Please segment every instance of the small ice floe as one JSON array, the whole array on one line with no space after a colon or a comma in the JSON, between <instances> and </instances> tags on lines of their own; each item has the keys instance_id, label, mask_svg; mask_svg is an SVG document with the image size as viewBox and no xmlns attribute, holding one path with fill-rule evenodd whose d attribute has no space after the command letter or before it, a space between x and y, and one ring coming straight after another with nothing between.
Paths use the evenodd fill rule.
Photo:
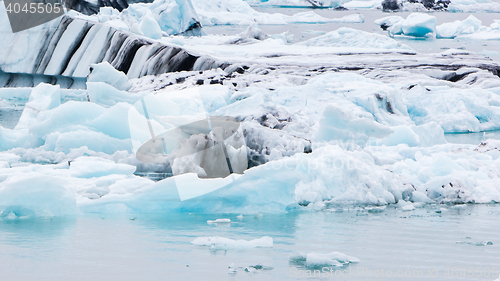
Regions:
<instances>
[{"instance_id":1,"label":"small ice floe","mask_svg":"<svg viewBox=\"0 0 500 281\"><path fill-rule=\"evenodd\" d=\"M222 218L224 219L208 220L207 219L207 224L211 225L214 224L218 225L219 224L227 224L231 223L231 220L226 218Z\"/></svg>"},{"instance_id":2,"label":"small ice floe","mask_svg":"<svg viewBox=\"0 0 500 281\"><path fill-rule=\"evenodd\" d=\"M403 209L401 210L406 211L410 211L415 210L415 206L413 205L407 205L401 208Z\"/></svg>"},{"instance_id":3,"label":"small ice floe","mask_svg":"<svg viewBox=\"0 0 500 281\"><path fill-rule=\"evenodd\" d=\"M208 246L212 249L216 250L237 249L243 249L258 248L273 247L273 237L265 236L258 239L250 240L236 240L223 237L215 236L213 237L198 237L193 240L191 244L202 246Z\"/></svg>"},{"instance_id":4,"label":"small ice floe","mask_svg":"<svg viewBox=\"0 0 500 281\"><path fill-rule=\"evenodd\" d=\"M451 207L454 209L463 209L467 208L467 204L458 204Z\"/></svg>"},{"instance_id":5,"label":"small ice floe","mask_svg":"<svg viewBox=\"0 0 500 281\"><path fill-rule=\"evenodd\" d=\"M229 274L236 274L238 270L239 269L243 269L245 272L253 273L257 273L258 271L265 270L273 270L274 268L270 266L266 266L259 264L255 265L251 265L244 268L235 266L233 262L228 268L229 272Z\"/></svg>"},{"instance_id":6,"label":"small ice floe","mask_svg":"<svg viewBox=\"0 0 500 281\"><path fill-rule=\"evenodd\" d=\"M366 207L365 210L369 213L379 213L383 212L386 208L386 206L368 206L370 207Z\"/></svg>"},{"instance_id":7,"label":"small ice floe","mask_svg":"<svg viewBox=\"0 0 500 281\"><path fill-rule=\"evenodd\" d=\"M474 241L470 240L473 238L469 237L466 237L464 238L470 241L456 241L456 244L466 244L478 246L486 246L493 245L493 242L489 241Z\"/></svg>"},{"instance_id":8,"label":"small ice floe","mask_svg":"<svg viewBox=\"0 0 500 281\"><path fill-rule=\"evenodd\" d=\"M255 273L260 270L271 270L275 268L271 267L265 266L258 264L256 265L252 265L245 268L245 272L254 273Z\"/></svg>"},{"instance_id":9,"label":"small ice floe","mask_svg":"<svg viewBox=\"0 0 500 281\"><path fill-rule=\"evenodd\" d=\"M415 210L415 207L413 203L402 200L400 200L397 204L401 209L403 211L411 211Z\"/></svg>"},{"instance_id":10,"label":"small ice floe","mask_svg":"<svg viewBox=\"0 0 500 281\"><path fill-rule=\"evenodd\" d=\"M239 220L243 220L244 216L243 218L243 215L238 215L237 218Z\"/></svg>"},{"instance_id":11,"label":"small ice floe","mask_svg":"<svg viewBox=\"0 0 500 281\"><path fill-rule=\"evenodd\" d=\"M236 274L237 272L237 268L234 264L233 262L228 268L229 275L230 274Z\"/></svg>"},{"instance_id":12,"label":"small ice floe","mask_svg":"<svg viewBox=\"0 0 500 281\"><path fill-rule=\"evenodd\" d=\"M339 267L347 265L350 263L355 263L359 262L359 258L352 257L339 252L334 252L327 254L316 253L312 252L307 254L301 253L290 254L289 259L291 263L302 265L308 268L336 267Z\"/></svg>"}]
</instances>

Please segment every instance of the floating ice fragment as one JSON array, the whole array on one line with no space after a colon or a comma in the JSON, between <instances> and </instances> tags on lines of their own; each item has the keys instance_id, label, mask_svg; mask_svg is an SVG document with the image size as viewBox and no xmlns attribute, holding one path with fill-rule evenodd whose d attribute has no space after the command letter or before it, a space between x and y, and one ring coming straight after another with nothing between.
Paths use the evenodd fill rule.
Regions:
<instances>
[{"instance_id":1,"label":"floating ice fragment","mask_svg":"<svg viewBox=\"0 0 500 281\"><path fill-rule=\"evenodd\" d=\"M427 37L436 33L436 29L437 21L436 17L427 14L421 13L411 13L405 20L401 17L397 16L391 16L382 18L375 21L375 23L381 26L384 30L388 30L389 34L396 35L404 34L404 35L416 37Z\"/></svg>"},{"instance_id":2,"label":"floating ice fragment","mask_svg":"<svg viewBox=\"0 0 500 281\"><path fill-rule=\"evenodd\" d=\"M411 205L408 205L401 208L403 211L410 211L415 210L415 206Z\"/></svg>"},{"instance_id":3,"label":"floating ice fragment","mask_svg":"<svg viewBox=\"0 0 500 281\"><path fill-rule=\"evenodd\" d=\"M339 252L334 252L327 254L316 253L312 252L313 253L300 253L290 254L289 261L293 263L302 265L308 268L336 267L344 266L350 263L355 263L359 262L359 259Z\"/></svg>"},{"instance_id":4,"label":"floating ice fragment","mask_svg":"<svg viewBox=\"0 0 500 281\"><path fill-rule=\"evenodd\" d=\"M236 240L223 237L215 236L213 237L198 237L194 239L191 243L195 245L204 246L208 246L212 249L218 250L219 249L241 249L260 248L273 247L273 238L269 237L270 236L265 236L261 238L252 240Z\"/></svg>"},{"instance_id":5,"label":"floating ice fragment","mask_svg":"<svg viewBox=\"0 0 500 281\"><path fill-rule=\"evenodd\" d=\"M226 224L231 222L231 220L229 219L217 219L215 220L207 220L207 224Z\"/></svg>"},{"instance_id":6,"label":"floating ice fragment","mask_svg":"<svg viewBox=\"0 0 500 281\"><path fill-rule=\"evenodd\" d=\"M411 13L402 24L402 29L404 34L409 36L422 37L426 36L432 33L436 33L436 29L437 21L436 17L421 13Z\"/></svg>"},{"instance_id":7,"label":"floating ice fragment","mask_svg":"<svg viewBox=\"0 0 500 281\"><path fill-rule=\"evenodd\" d=\"M229 274L236 274L237 272L237 267L233 264L235 263L231 263L228 268Z\"/></svg>"}]
</instances>

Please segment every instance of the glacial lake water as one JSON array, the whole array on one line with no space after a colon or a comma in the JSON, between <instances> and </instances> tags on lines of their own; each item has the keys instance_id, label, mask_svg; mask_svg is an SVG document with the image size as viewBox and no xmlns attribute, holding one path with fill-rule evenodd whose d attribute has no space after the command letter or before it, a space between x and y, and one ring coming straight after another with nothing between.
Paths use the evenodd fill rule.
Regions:
<instances>
[{"instance_id":1,"label":"glacial lake water","mask_svg":"<svg viewBox=\"0 0 500 281\"><path fill-rule=\"evenodd\" d=\"M406 212L390 207L380 212L357 209L280 214L246 215L240 221L235 214L206 214L180 213L159 215L111 216L88 215L77 218L42 220L0 220L0 280L220 280L476 280L495 280L500 269L500 225L498 221L500 206L496 204L489 205L430 205ZM338 268L333 268L322 276L305 277L308 273L306 268L289 262L289 254L297 252L329 253L335 251L359 258L361 262ZM194 238L200 236L217 236L249 240L269 236L275 240L272 248L217 250L191 244ZM245 272L244 267L258 264L274 268L270 270L259 270L254 273ZM234 223L223 225L210 225L206 222L217 218L230 218ZM236 274L229 274L228 267L232 263L239 268Z\"/></svg>"}]
</instances>

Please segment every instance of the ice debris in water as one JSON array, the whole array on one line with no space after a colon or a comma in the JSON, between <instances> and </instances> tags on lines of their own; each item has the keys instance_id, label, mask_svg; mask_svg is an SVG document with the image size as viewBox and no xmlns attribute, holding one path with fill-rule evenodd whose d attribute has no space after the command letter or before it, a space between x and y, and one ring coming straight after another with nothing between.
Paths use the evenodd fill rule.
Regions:
<instances>
[{"instance_id":1,"label":"ice debris in water","mask_svg":"<svg viewBox=\"0 0 500 281\"><path fill-rule=\"evenodd\" d=\"M493 245L493 242L491 241L474 241L470 240L473 238L469 237L464 237L469 241L456 241L456 244L465 244L477 246L489 246Z\"/></svg>"},{"instance_id":2,"label":"ice debris in water","mask_svg":"<svg viewBox=\"0 0 500 281\"><path fill-rule=\"evenodd\" d=\"M326 254L312 252L310 253L294 253L289 255L289 261L292 263L304 266L308 268L336 267L339 267L347 265L351 263L357 263L360 261L358 258L354 257L338 252L333 252Z\"/></svg>"},{"instance_id":3,"label":"ice debris in water","mask_svg":"<svg viewBox=\"0 0 500 281\"><path fill-rule=\"evenodd\" d=\"M264 248L273 247L273 238L268 236L264 236L260 238L252 240L236 240L223 237L215 236L213 237L198 237L194 239L191 243L195 245L204 246L208 246L212 249L216 250L237 249Z\"/></svg>"},{"instance_id":4,"label":"ice debris in water","mask_svg":"<svg viewBox=\"0 0 500 281\"><path fill-rule=\"evenodd\" d=\"M236 274L237 272L237 267L233 264L235 263L231 263L228 268L229 275L230 274Z\"/></svg>"}]
</instances>

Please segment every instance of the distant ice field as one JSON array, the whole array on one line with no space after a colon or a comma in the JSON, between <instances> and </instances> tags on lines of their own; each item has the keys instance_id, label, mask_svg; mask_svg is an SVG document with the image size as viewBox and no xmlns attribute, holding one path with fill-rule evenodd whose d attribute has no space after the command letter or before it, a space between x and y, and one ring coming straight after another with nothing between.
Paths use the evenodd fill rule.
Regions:
<instances>
[{"instance_id":1,"label":"distant ice field","mask_svg":"<svg viewBox=\"0 0 500 281\"><path fill-rule=\"evenodd\" d=\"M363 23L337 23L301 24L293 23L285 25L259 25L260 29L267 34L278 34L288 31L294 35L294 42L301 42L337 29L341 27L347 27L380 34L387 35L387 31L383 30L373 22L380 18L393 15L405 18L412 12L406 12L386 13L379 10L357 10L339 11L327 9L313 9L314 12L326 18L339 18L344 16L358 13L363 15L365 19ZM448 49L462 49L483 54L500 63L500 40L445 39L428 39L404 37L395 37L396 40L408 45L418 52L425 53L436 53ZM456 20L464 20L471 14L482 21L482 25L488 26L496 20L500 20L500 14L494 13L463 13L441 12L433 12L428 14L436 17L438 25L443 23L452 22ZM215 26L205 26L204 29L208 34L219 34L234 35L243 32L248 26L230 25L217 25ZM288 15L292 15L301 12L311 11L311 9L303 8L254 7L257 11L268 13L280 13Z\"/></svg>"}]
</instances>

